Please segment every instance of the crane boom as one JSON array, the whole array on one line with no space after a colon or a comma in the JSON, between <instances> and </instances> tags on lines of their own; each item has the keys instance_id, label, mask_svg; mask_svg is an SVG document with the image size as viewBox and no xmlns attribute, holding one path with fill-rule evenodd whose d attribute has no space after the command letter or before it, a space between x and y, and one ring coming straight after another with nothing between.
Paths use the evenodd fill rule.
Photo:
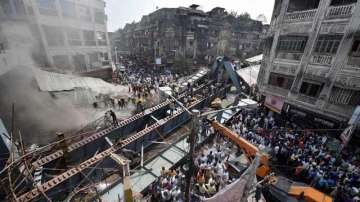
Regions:
<instances>
[{"instance_id":1,"label":"crane boom","mask_svg":"<svg viewBox=\"0 0 360 202\"><path fill-rule=\"evenodd\" d=\"M215 131L219 132L222 135L228 138L236 144L242 149L249 160L251 162L254 158L257 153L260 153L260 166L258 167L256 172L257 176L264 178L266 176L270 173L269 160L269 155L261 153L258 148L234 132L223 125L216 121L210 120L211 124ZM275 189L279 190L280 189L288 194L289 197L293 196L297 198L301 196L305 198L305 202L332 202L333 200L331 197L319 191L314 188L309 186L301 185L294 183L290 180L281 176L276 177L272 177L275 179L272 185ZM281 186L281 184L289 184L289 186ZM288 189L284 189L284 187L288 187Z\"/></svg>"}]
</instances>

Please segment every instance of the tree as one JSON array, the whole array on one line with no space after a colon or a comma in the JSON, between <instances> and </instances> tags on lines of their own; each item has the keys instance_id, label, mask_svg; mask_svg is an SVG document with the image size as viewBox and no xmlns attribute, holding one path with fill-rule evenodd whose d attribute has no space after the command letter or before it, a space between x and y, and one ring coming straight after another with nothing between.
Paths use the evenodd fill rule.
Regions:
<instances>
[{"instance_id":1,"label":"tree","mask_svg":"<svg viewBox=\"0 0 360 202\"><path fill-rule=\"evenodd\" d=\"M238 16L238 19L243 20L247 20L251 18L249 13L245 12L241 14Z\"/></svg>"},{"instance_id":2,"label":"tree","mask_svg":"<svg viewBox=\"0 0 360 202\"><path fill-rule=\"evenodd\" d=\"M230 15L236 18L237 16L238 18L238 13L237 12L232 10L233 11L230 11L229 15Z\"/></svg>"}]
</instances>

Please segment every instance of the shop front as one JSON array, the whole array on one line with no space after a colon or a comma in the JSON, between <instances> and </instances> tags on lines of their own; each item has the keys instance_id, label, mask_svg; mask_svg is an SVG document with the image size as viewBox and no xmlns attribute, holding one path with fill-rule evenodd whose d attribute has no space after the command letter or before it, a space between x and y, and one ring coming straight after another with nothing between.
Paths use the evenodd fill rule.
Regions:
<instances>
[{"instance_id":1,"label":"shop front","mask_svg":"<svg viewBox=\"0 0 360 202\"><path fill-rule=\"evenodd\" d=\"M313 112L309 110L303 109L295 106L288 103L285 103L283 107L283 114L289 119L294 122L298 125L303 128L314 129L339 129L343 126L346 126L346 124L340 122L329 117L325 117L324 115Z\"/></svg>"}]
</instances>

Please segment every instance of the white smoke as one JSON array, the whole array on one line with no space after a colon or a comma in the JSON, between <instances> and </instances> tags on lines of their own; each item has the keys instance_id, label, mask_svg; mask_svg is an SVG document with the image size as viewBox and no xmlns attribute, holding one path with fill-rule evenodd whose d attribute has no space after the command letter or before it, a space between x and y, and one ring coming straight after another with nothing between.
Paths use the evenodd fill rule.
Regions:
<instances>
[{"instance_id":1,"label":"white smoke","mask_svg":"<svg viewBox=\"0 0 360 202\"><path fill-rule=\"evenodd\" d=\"M57 130L73 130L78 128L85 123L85 117L68 101L60 98L54 99L48 92L40 92L33 74L32 68L37 68L37 65L32 58L33 50L38 50L37 43L30 30L28 24L20 22L4 22L1 24L2 35L6 40L7 44L7 48L5 52L2 56L6 62L2 63L0 67L1 76L0 77L0 116L5 122L8 128L10 127L11 113L11 105L15 103L15 127L17 131L20 129L27 143L45 143L54 138L51 134L55 134Z\"/></svg>"},{"instance_id":2,"label":"white smoke","mask_svg":"<svg viewBox=\"0 0 360 202\"><path fill-rule=\"evenodd\" d=\"M15 103L15 138L20 129L26 144L38 143L44 144L56 138L54 134L58 131L66 132L78 130L88 122L94 116L94 112L90 105L87 110L79 109L67 98L40 91L38 84L35 79L33 68L38 68L37 64L33 59L34 51L39 50L39 44L35 39L27 23L15 22L3 22L0 24L1 30L0 35L6 39L8 45L5 54L1 54L0 65L0 118L4 120L6 126L10 131L11 123L11 105Z\"/></svg>"}]
</instances>

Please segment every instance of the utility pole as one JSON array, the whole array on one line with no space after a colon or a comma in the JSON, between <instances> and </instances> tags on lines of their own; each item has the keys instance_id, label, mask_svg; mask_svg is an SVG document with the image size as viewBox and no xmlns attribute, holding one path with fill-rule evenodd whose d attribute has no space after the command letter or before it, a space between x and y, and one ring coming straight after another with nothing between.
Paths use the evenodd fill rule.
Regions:
<instances>
[{"instance_id":1,"label":"utility pole","mask_svg":"<svg viewBox=\"0 0 360 202\"><path fill-rule=\"evenodd\" d=\"M118 65L118 57L117 50L117 46L115 46L114 50L115 48L115 64Z\"/></svg>"},{"instance_id":2,"label":"utility pole","mask_svg":"<svg viewBox=\"0 0 360 202\"><path fill-rule=\"evenodd\" d=\"M191 196L191 185L192 177L194 174L195 167L194 162L194 153L196 141L196 136L198 135L199 121L200 111L196 110L192 110L192 130L189 136L189 142L190 146L189 157L190 158L188 162L189 162L188 170L186 174L185 195L185 200L186 202L190 202Z\"/></svg>"},{"instance_id":3,"label":"utility pole","mask_svg":"<svg viewBox=\"0 0 360 202\"><path fill-rule=\"evenodd\" d=\"M156 58L157 44L158 43L156 39L154 42L154 70L156 70Z\"/></svg>"}]
</instances>

